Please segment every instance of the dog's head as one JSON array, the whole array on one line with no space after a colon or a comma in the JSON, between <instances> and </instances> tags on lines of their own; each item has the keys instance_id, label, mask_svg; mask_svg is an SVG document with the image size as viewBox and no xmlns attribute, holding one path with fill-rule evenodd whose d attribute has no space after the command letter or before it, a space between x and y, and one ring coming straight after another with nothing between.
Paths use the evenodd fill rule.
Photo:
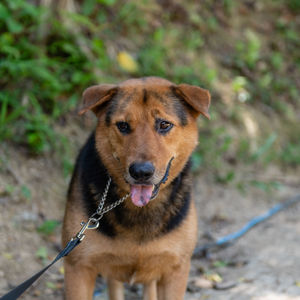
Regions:
<instances>
[{"instance_id":1,"label":"dog's head","mask_svg":"<svg viewBox=\"0 0 300 300\"><path fill-rule=\"evenodd\" d=\"M179 174L197 144L198 136L196 119L201 114L209 119L208 111L210 100L209 92L199 87L186 84L176 85L164 79L155 77L149 77L138 79L130 79L118 85L103 84L90 87L83 94L83 107L79 113L82 114L89 110L93 111L99 120L96 130L96 147L101 159L120 189L131 193L132 202L137 206L144 206L158 194L159 188L163 188ZM161 186L162 181L167 183Z\"/></svg>"}]
</instances>

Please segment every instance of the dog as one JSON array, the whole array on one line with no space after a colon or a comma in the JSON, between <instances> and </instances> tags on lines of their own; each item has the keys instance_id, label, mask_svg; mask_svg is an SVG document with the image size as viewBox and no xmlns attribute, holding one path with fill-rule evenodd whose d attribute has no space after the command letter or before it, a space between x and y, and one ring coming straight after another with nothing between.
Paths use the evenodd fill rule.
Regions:
<instances>
[{"instance_id":1,"label":"dog","mask_svg":"<svg viewBox=\"0 0 300 300\"><path fill-rule=\"evenodd\" d=\"M143 300L178 300L184 297L189 273L191 256L197 240L197 221L195 205L192 197L191 162L190 157L198 142L197 118L200 114L209 118L210 95L208 91L199 87L186 84L177 85L158 76L126 80L118 85L102 84L87 88L83 94L83 106L79 114L91 111L97 116L97 126L80 152L70 184L63 225L62 240L65 245L77 231L81 220L87 220L96 210L98 205L97 196L103 193L110 177L111 185L108 191L105 206L113 203L127 194L131 195L125 201L103 216L97 230L89 230L84 241L70 254L64 259L65 281L65 295L67 300L92 300L96 277L100 274L108 281L109 300L124 300L123 283L142 283L144 287Z\"/></svg>"}]
</instances>

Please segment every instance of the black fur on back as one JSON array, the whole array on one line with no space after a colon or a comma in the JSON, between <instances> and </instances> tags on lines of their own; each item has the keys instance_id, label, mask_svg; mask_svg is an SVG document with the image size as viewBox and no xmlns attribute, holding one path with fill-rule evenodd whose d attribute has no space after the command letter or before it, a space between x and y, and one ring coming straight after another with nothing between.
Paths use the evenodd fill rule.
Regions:
<instances>
[{"instance_id":1,"label":"black fur on back","mask_svg":"<svg viewBox=\"0 0 300 300\"><path fill-rule=\"evenodd\" d=\"M190 205L191 197L190 161L188 162L184 169L171 183L171 192L168 201L163 202L159 209L152 209L145 207L132 211L122 203L114 209L103 216L100 222L98 230L106 236L113 238L120 234L119 228L129 229L137 227L141 235L137 238L142 242L166 234L179 226L186 216ZM87 217L91 215L96 211L98 204L95 198L98 195L102 195L108 180L109 176L108 172L104 166L95 147L95 137L94 132L89 138L87 142L80 152L77 160L73 177L77 175L81 185L83 204ZM105 206L117 201L120 197L116 192L116 184L112 181L106 201ZM70 188L72 190L73 179ZM131 201L129 198L124 201Z\"/></svg>"}]
</instances>

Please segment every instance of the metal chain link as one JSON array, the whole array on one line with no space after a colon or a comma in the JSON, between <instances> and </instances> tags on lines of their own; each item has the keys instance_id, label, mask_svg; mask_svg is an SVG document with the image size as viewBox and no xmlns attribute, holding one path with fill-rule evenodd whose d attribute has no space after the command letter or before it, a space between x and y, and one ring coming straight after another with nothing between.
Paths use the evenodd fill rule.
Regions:
<instances>
[{"instance_id":1,"label":"metal chain link","mask_svg":"<svg viewBox=\"0 0 300 300\"><path fill-rule=\"evenodd\" d=\"M108 192L111 182L111 178L109 177L108 181L105 188L104 192L100 201L98 207L96 211L96 213L100 215L102 211L105 201L107 197Z\"/></svg>"},{"instance_id":2,"label":"metal chain link","mask_svg":"<svg viewBox=\"0 0 300 300\"><path fill-rule=\"evenodd\" d=\"M101 214L104 214L115 208L115 207L119 205L123 202L128 198L130 194L128 193L117 201L109 205L102 210Z\"/></svg>"},{"instance_id":3,"label":"metal chain link","mask_svg":"<svg viewBox=\"0 0 300 300\"><path fill-rule=\"evenodd\" d=\"M109 205L104 208L105 201L107 197L108 191L111 183L111 179L109 176L109 178L104 191L97 208L96 212L91 215L86 223L85 222L81 222L81 226L82 226L81 230L77 233L76 237L80 239L82 241L85 236L84 232L88 229L94 229L98 228L100 219L104 216L103 215L116 207L126 200L129 196L130 195L129 193L124 196L115 202ZM97 218L94 217L98 215L99 217Z\"/></svg>"}]
</instances>

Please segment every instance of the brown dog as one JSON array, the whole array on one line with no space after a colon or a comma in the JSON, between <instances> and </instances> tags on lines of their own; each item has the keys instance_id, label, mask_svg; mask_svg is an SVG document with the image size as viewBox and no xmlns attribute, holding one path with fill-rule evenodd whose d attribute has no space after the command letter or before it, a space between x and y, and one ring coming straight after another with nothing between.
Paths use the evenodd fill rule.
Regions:
<instances>
[{"instance_id":1,"label":"brown dog","mask_svg":"<svg viewBox=\"0 0 300 300\"><path fill-rule=\"evenodd\" d=\"M90 87L83 94L84 105L80 113L92 110L99 120L96 129L80 152L70 186L63 227L63 241L64 245L78 231L80 222L85 221L96 211L98 204L95 195L102 194L110 176L112 180L105 206L113 203L128 193L130 197L114 209L104 215L97 230L89 230L84 241L65 260L65 290L67 300L85 300L92 299L96 276L100 274L108 280L109 294L110 300L123 300L123 282L144 284L144 300L170 300L183 299L186 287L190 264L190 259L197 240L197 221L194 203L191 196L190 155L197 144L198 138L196 118L200 113L209 118L208 111L210 100L209 92L201 88L185 84L176 85L164 79L155 77L128 80L118 85L104 84Z\"/></svg>"}]
</instances>

